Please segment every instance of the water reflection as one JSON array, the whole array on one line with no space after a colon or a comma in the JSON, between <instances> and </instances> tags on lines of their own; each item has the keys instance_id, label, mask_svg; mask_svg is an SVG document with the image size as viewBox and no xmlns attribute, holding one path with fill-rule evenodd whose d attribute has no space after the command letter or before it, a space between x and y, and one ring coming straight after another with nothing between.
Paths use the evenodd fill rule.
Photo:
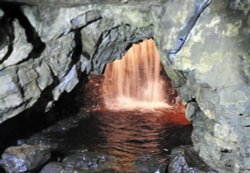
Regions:
<instances>
[{"instance_id":1,"label":"water reflection","mask_svg":"<svg viewBox=\"0 0 250 173\"><path fill-rule=\"evenodd\" d=\"M189 137L191 129L190 128L189 123L185 118L182 111L178 112L172 110L166 111L161 110L157 111L144 113L137 111L123 111L121 112L105 110L106 111L95 111L91 112L90 118L87 123L83 132L89 131L93 134L99 134L97 135L88 135L86 141L91 141L88 146L94 150L105 152L115 157L116 161L112 166L112 168L119 172L126 170L131 170L131 172L135 171L134 164L135 160L142 156L149 155L155 155L160 159L164 159L163 155L172 148L182 144L186 144L190 143ZM184 134L182 140L179 139L180 132Z\"/></svg>"}]
</instances>

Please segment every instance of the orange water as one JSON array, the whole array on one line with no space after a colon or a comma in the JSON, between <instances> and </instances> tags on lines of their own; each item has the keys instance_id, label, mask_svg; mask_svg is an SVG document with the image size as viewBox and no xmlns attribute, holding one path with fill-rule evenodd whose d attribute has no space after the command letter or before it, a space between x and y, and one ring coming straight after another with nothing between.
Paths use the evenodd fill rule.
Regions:
<instances>
[{"instance_id":1,"label":"orange water","mask_svg":"<svg viewBox=\"0 0 250 173\"><path fill-rule=\"evenodd\" d=\"M104 95L104 101L106 108L111 109L115 109L119 110L124 109L146 109L165 108L170 107L166 102L166 95L164 89L164 82L160 74L161 69L159 53L158 52L155 43L152 39L150 39L138 44L134 44L127 52L124 57L120 60L116 60L112 63L107 65L105 70L104 77L103 87Z\"/></svg>"}]
</instances>

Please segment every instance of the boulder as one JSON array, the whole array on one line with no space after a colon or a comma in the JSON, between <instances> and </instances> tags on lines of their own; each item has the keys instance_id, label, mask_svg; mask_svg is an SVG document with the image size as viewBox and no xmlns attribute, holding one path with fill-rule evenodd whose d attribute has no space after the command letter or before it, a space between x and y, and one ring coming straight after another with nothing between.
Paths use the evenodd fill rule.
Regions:
<instances>
[{"instance_id":1,"label":"boulder","mask_svg":"<svg viewBox=\"0 0 250 173\"><path fill-rule=\"evenodd\" d=\"M135 165L136 171L140 172L141 173L165 173L166 171L166 165L163 165L165 164L160 162L160 158L155 157L157 156L146 155L148 156L143 156L138 159L135 161Z\"/></svg>"},{"instance_id":2,"label":"boulder","mask_svg":"<svg viewBox=\"0 0 250 173\"><path fill-rule=\"evenodd\" d=\"M0 163L7 172L25 172L33 170L41 166L49 160L51 156L50 153L50 149L48 146L44 145L28 145L24 144L24 145L12 147L7 148L4 152L1 158Z\"/></svg>"},{"instance_id":3,"label":"boulder","mask_svg":"<svg viewBox=\"0 0 250 173\"><path fill-rule=\"evenodd\" d=\"M75 153L64 158L62 162L52 162L46 165L41 171L41 173L62 173L89 172L105 172L105 171L109 172L112 169L108 166L108 162L112 161L111 157L107 155L94 152L84 151L79 151Z\"/></svg>"},{"instance_id":4,"label":"boulder","mask_svg":"<svg viewBox=\"0 0 250 173\"><path fill-rule=\"evenodd\" d=\"M198 155L191 146L181 146L183 147L176 148L171 151L171 157L170 162L168 168L168 172L171 173L217 173L217 171L215 171L205 164L205 163Z\"/></svg>"}]
</instances>

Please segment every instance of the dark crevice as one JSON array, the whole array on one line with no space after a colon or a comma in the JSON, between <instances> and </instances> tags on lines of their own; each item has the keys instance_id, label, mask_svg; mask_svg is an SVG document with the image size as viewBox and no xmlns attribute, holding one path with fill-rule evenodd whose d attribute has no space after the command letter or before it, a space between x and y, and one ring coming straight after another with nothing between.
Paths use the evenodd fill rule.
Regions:
<instances>
[{"instance_id":1,"label":"dark crevice","mask_svg":"<svg viewBox=\"0 0 250 173\"><path fill-rule=\"evenodd\" d=\"M27 37L27 41L29 42L33 45L33 49L32 50L29 54L27 58L28 59L34 59L39 57L45 48L45 43L42 42L40 37L33 26L31 24L27 18L23 13L20 8L17 8L16 11L16 15L15 17L19 20L20 24L25 30L26 35Z\"/></svg>"},{"instance_id":2,"label":"dark crevice","mask_svg":"<svg viewBox=\"0 0 250 173\"><path fill-rule=\"evenodd\" d=\"M100 17L93 20L89 22L88 22L84 25L78 28L80 30L91 24L96 22L97 21L102 19L101 15Z\"/></svg>"},{"instance_id":3,"label":"dark crevice","mask_svg":"<svg viewBox=\"0 0 250 173\"><path fill-rule=\"evenodd\" d=\"M41 54L45 48L45 43L42 42L39 35L38 34L35 29L31 24L20 8L20 5L22 4L16 3L2 3L2 9L4 10L5 14L4 21L8 21L11 25L13 25L13 20L17 18L19 22L22 27L25 31L27 39L28 42L32 44L33 48L32 50L27 57L23 60L17 63L16 65L20 64L24 62L28 59L34 59L40 57ZM10 36L10 40L9 47L8 51L4 58L0 61L0 63L3 63L9 56L13 50L13 44L11 43L14 39L14 38L13 26L12 26L12 30L9 26L8 29L4 29L7 31L5 32L10 31L6 34ZM1 6L1 2L0 4Z\"/></svg>"},{"instance_id":4,"label":"dark crevice","mask_svg":"<svg viewBox=\"0 0 250 173\"><path fill-rule=\"evenodd\" d=\"M16 106L10 108L3 112L0 113L7 114L7 113L10 114L14 111L12 110L14 110L19 108L23 106L26 107L26 106L30 101L32 99L29 99ZM0 147L1 149L1 144Z\"/></svg>"},{"instance_id":5,"label":"dark crevice","mask_svg":"<svg viewBox=\"0 0 250 173\"><path fill-rule=\"evenodd\" d=\"M101 67L101 63L102 64L97 56L102 56L105 51L107 51L106 49L100 49L101 45L102 47L103 40L111 36L111 32L115 30L117 30L118 35L111 43L109 42L107 43L105 48L107 48L112 44L116 43L118 39L119 42L119 36L121 35L119 31L120 28L123 27L127 27L131 28L132 27L128 24L124 24L126 25L119 25L109 29L109 30L104 31L99 38L95 46L95 51L93 57L92 66L96 65L100 65L98 66ZM127 40L126 37L123 41L127 43L127 44L126 48L125 46L123 52L119 52L119 55L123 55L120 57L116 57L120 59L121 59L125 53L126 53L128 49L132 47L133 44L139 43L143 41L143 39L151 39L149 38L142 38L138 40L134 41L136 40L133 38L136 33L137 32L129 31L130 33L129 38L131 39ZM111 55L115 54L113 53L115 52L110 52ZM101 52L99 51L101 50ZM114 49L113 51L115 51ZM130 40L132 41L129 41Z\"/></svg>"},{"instance_id":6,"label":"dark crevice","mask_svg":"<svg viewBox=\"0 0 250 173\"><path fill-rule=\"evenodd\" d=\"M71 57L72 61L70 63L69 67L70 67L66 73L64 74L67 75L71 69L73 65L77 64L77 62L79 62L83 49L83 47L81 37L81 30L79 29L75 29L77 30L71 31L74 32L74 37L75 47L73 51L73 53ZM51 66L50 69L52 72ZM55 74L54 77L56 77ZM58 80L59 82L59 79Z\"/></svg>"},{"instance_id":7,"label":"dark crevice","mask_svg":"<svg viewBox=\"0 0 250 173\"><path fill-rule=\"evenodd\" d=\"M76 32L78 29L80 31L81 30L87 26L97 21L102 19L102 17L100 17L96 19L91 21L80 27L73 29L72 29L68 32ZM55 39L58 39L65 35L66 34L68 33L62 33Z\"/></svg>"},{"instance_id":8,"label":"dark crevice","mask_svg":"<svg viewBox=\"0 0 250 173\"><path fill-rule=\"evenodd\" d=\"M25 93L24 89L21 85L20 83L20 79L18 74L19 68L16 72L17 76L17 80L16 84L17 84L22 97L23 99L25 97Z\"/></svg>"},{"instance_id":9,"label":"dark crevice","mask_svg":"<svg viewBox=\"0 0 250 173\"><path fill-rule=\"evenodd\" d=\"M103 32L96 43L95 48L95 54L94 52L93 59L95 57L98 52L99 49L100 51L100 46L101 46L104 39L109 36L112 30L117 29L123 25L119 25L117 26L116 26L107 30Z\"/></svg>"},{"instance_id":10,"label":"dark crevice","mask_svg":"<svg viewBox=\"0 0 250 173\"><path fill-rule=\"evenodd\" d=\"M48 64L48 67L50 71L51 75L51 76L53 80L54 85L58 85L60 82L59 78L55 75L53 71L51 66Z\"/></svg>"},{"instance_id":11,"label":"dark crevice","mask_svg":"<svg viewBox=\"0 0 250 173\"><path fill-rule=\"evenodd\" d=\"M0 22L0 27L1 25L0 32L1 36L0 37L1 40L0 41L1 48L0 49L5 48L3 47L8 46L8 50L5 56L0 60L0 64L1 64L9 57L13 50L13 45L11 43L14 39L14 32L12 24L13 20L13 18L12 18L7 15L9 13L4 7L3 9L5 14L1 21Z\"/></svg>"},{"instance_id":12,"label":"dark crevice","mask_svg":"<svg viewBox=\"0 0 250 173\"><path fill-rule=\"evenodd\" d=\"M79 89L81 89L83 85L86 81L86 75L83 75L81 81L74 89L71 93L63 93L60 98L55 104L53 108L48 113L44 113L45 108L48 102L49 101L53 100L52 90L54 89L54 84L53 84L46 88L42 95L34 105L20 114L12 118L7 120L0 125L0 142L1 140L0 147L0 156L6 148L10 146L17 145L17 140L21 139L25 139L39 132L49 126L56 123L63 118L76 115L80 110L80 103L77 99L82 98L79 95Z\"/></svg>"},{"instance_id":13,"label":"dark crevice","mask_svg":"<svg viewBox=\"0 0 250 173\"><path fill-rule=\"evenodd\" d=\"M7 60L9 56L10 56L13 51L13 46L11 43L8 47L8 50L4 57L3 57L1 61L0 59L0 64L1 64L6 60Z\"/></svg>"},{"instance_id":14,"label":"dark crevice","mask_svg":"<svg viewBox=\"0 0 250 173\"><path fill-rule=\"evenodd\" d=\"M231 153L232 151L228 149L221 149L221 152L224 153Z\"/></svg>"},{"instance_id":15,"label":"dark crevice","mask_svg":"<svg viewBox=\"0 0 250 173\"><path fill-rule=\"evenodd\" d=\"M75 29L77 30L74 30L75 35L74 36L74 41L76 46L75 47L72 57L71 66L74 64L76 64L79 60L82 53L83 47L83 46L81 38L81 30L79 29Z\"/></svg>"}]
</instances>

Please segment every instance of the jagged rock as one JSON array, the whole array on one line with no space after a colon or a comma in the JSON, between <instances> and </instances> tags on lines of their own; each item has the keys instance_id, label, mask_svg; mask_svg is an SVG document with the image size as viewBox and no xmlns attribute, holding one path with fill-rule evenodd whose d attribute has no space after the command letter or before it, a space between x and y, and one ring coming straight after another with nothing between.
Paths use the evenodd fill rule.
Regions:
<instances>
[{"instance_id":1,"label":"jagged rock","mask_svg":"<svg viewBox=\"0 0 250 173\"><path fill-rule=\"evenodd\" d=\"M166 165L165 165L162 163L160 163L160 159L155 156L144 156L140 158L135 161L136 172L137 171L141 173L165 173L166 171Z\"/></svg>"},{"instance_id":2,"label":"jagged rock","mask_svg":"<svg viewBox=\"0 0 250 173\"><path fill-rule=\"evenodd\" d=\"M56 39L61 36L67 34L72 30L70 29L75 29L79 26L80 28L85 22L85 26L88 22L92 22L92 20L97 20L95 19L87 18L87 14L88 14L92 13L88 7L86 6L77 7L73 8L63 8L32 6L34 7L27 6L23 6L22 9L25 15L29 20L31 24L35 29L41 38L42 41L46 43L48 41ZM72 28L72 24L73 22L73 26ZM78 21L79 23L75 22Z\"/></svg>"},{"instance_id":3,"label":"jagged rock","mask_svg":"<svg viewBox=\"0 0 250 173\"><path fill-rule=\"evenodd\" d=\"M250 75L249 70L249 45L250 47L249 37L250 33L248 21L250 8L246 1L213 1L199 17L199 19L189 34L187 40L176 56L172 64L163 55L163 62L169 67L168 71L175 69L182 72L177 75L169 73L171 78L177 83L179 95L183 100L190 101L195 98L200 110L198 111L188 105L187 116L191 116L193 127L193 139L194 147L207 164L220 172L239 172L250 168L247 157L245 157L245 151L250 142L248 136L249 132L248 128L242 126L239 122L242 118L246 120L249 114L250 100L248 95L250 95L249 82ZM184 34L183 30L178 28L185 28L192 15L195 7L193 1L185 1L185 5L180 7L177 1L170 1L165 9L168 16L162 19L162 25L168 35L162 38L162 51L166 49L165 53L168 54L169 50L173 48L177 39L178 34ZM170 12L175 9L179 9L177 13ZM183 83L177 82L183 79ZM237 4L237 6L232 5L232 3ZM185 15L181 14L185 11Z\"/></svg>"},{"instance_id":4,"label":"jagged rock","mask_svg":"<svg viewBox=\"0 0 250 173\"><path fill-rule=\"evenodd\" d=\"M16 71L16 69L13 69L13 68L6 72L0 72L1 89L0 92L1 99L0 100L0 115L4 115L5 112L5 116L0 116L0 120L3 121L10 117L7 116L8 110L9 112L12 108L16 108L23 103L22 95L20 89L19 90L17 79L15 79ZM13 116L12 114L11 116Z\"/></svg>"},{"instance_id":5,"label":"jagged rock","mask_svg":"<svg viewBox=\"0 0 250 173\"><path fill-rule=\"evenodd\" d=\"M0 163L4 168L7 172L25 172L30 171L40 166L46 162L50 159L50 150L48 146L42 145L22 145L20 146L7 148L3 154Z\"/></svg>"},{"instance_id":6,"label":"jagged rock","mask_svg":"<svg viewBox=\"0 0 250 173\"><path fill-rule=\"evenodd\" d=\"M54 101L57 101L63 92L70 92L78 82L82 72L89 73L94 71L100 73L106 64L116 58L120 58L130 44L152 36L152 29L150 26L150 22L144 23L139 20L135 20L132 15L127 19L123 13L121 21L117 16L120 12L119 7L116 11L110 6L102 8L91 6L83 6L71 8L64 8L36 6L28 6L22 5L18 11L17 21L14 16L13 24L15 39L13 42L13 49L11 53L8 57L4 57L7 51L11 50L7 45L6 38L3 37L1 55L5 58L4 62L0 65L3 74L9 75L9 76L16 86L17 92L9 94L7 98L0 98L2 103L1 116L1 120L5 120L12 117L35 104L41 95L53 94L53 100L49 97L43 100L42 106L48 111L53 105ZM134 27L128 23L140 22L140 26ZM120 9L127 13L126 7ZM29 32L32 36L26 37ZM122 19L126 19L127 25ZM22 27L18 24L22 22ZM26 41L29 37L29 42Z\"/></svg>"},{"instance_id":7,"label":"jagged rock","mask_svg":"<svg viewBox=\"0 0 250 173\"><path fill-rule=\"evenodd\" d=\"M99 11L95 10L90 10L92 11L87 11L87 12L82 14L71 20L71 24L73 29L77 29L78 28L83 27L92 22L96 22L95 21L100 19L102 18Z\"/></svg>"},{"instance_id":8,"label":"jagged rock","mask_svg":"<svg viewBox=\"0 0 250 173\"><path fill-rule=\"evenodd\" d=\"M41 55L41 59L45 60L45 61L49 66L52 72L53 72L53 76L57 77L59 81L61 81L63 77L67 74L71 67L72 60L71 58L73 54L75 46L74 38L74 34L72 33L70 33L66 35L50 42L48 43L46 48Z\"/></svg>"},{"instance_id":9,"label":"jagged rock","mask_svg":"<svg viewBox=\"0 0 250 173\"><path fill-rule=\"evenodd\" d=\"M173 48L184 28L197 10L198 3L205 1L188 0L184 2L180 0L170 1L121 1L107 0L100 2L94 1L67 1L63 0L55 2L49 0L41 2L46 6L21 6L22 11L45 47L33 60L29 55L35 45L28 42L24 30L14 16L13 21L14 34L10 26L7 30L0 26L0 62L0 76L1 80L0 93L0 122L7 120L33 105L46 89L48 95L54 91L56 101L64 91L70 91L77 82L77 75L80 71L91 72L102 72L105 64L122 56L128 45L146 38L154 37L160 50L162 64L178 90L181 100L189 101L194 98L199 106L199 112L189 106L187 114L192 119L194 128L193 135L194 146L204 160L212 167L222 172L238 172L250 169L250 165L247 152L250 144L249 128L250 122L249 117L250 97L249 81L250 75L249 40L250 28L249 2L236 0L228 1L211 1L211 3L200 16L189 34L185 43L171 63L168 58L169 51ZM34 4L42 4L37 0L12 0L16 2L24 2ZM68 8L59 6L72 6L92 3L96 5L81 6ZM9 49L7 45L14 46L9 56L5 57ZM13 41L10 37L9 32L16 36ZM53 100L46 100L52 106ZM72 80L65 79L70 76Z\"/></svg>"},{"instance_id":10,"label":"jagged rock","mask_svg":"<svg viewBox=\"0 0 250 173\"><path fill-rule=\"evenodd\" d=\"M188 120L192 121L195 117L197 115L197 111L199 111L199 105L198 107L197 103L193 102L189 102L191 103L188 103L185 111L186 116Z\"/></svg>"},{"instance_id":11,"label":"jagged rock","mask_svg":"<svg viewBox=\"0 0 250 173\"><path fill-rule=\"evenodd\" d=\"M82 72L86 72L88 74L91 70L91 64L90 60L88 60L85 56L81 55L81 57L79 63L81 71Z\"/></svg>"},{"instance_id":12,"label":"jagged rock","mask_svg":"<svg viewBox=\"0 0 250 173\"><path fill-rule=\"evenodd\" d=\"M47 164L41 171L40 173L75 173L78 171L74 169L75 168L65 166L63 163L57 162L52 162L48 164Z\"/></svg>"},{"instance_id":13,"label":"jagged rock","mask_svg":"<svg viewBox=\"0 0 250 173\"><path fill-rule=\"evenodd\" d=\"M102 18L102 19L95 22L91 23L85 27L81 29L81 35L82 45L84 48L84 52L83 52L88 59L92 58L96 50L95 49L95 48L98 44L98 42L103 32L107 31L106 30L105 28L112 28L115 24L113 19L106 17L104 18ZM94 29L97 28L99 29Z\"/></svg>"},{"instance_id":14,"label":"jagged rock","mask_svg":"<svg viewBox=\"0 0 250 173\"><path fill-rule=\"evenodd\" d=\"M3 60L9 49L8 49L8 47L6 46L0 50L0 61ZM3 33L0 31L0 33ZM1 34L2 35L2 34Z\"/></svg>"},{"instance_id":15,"label":"jagged rock","mask_svg":"<svg viewBox=\"0 0 250 173\"><path fill-rule=\"evenodd\" d=\"M134 28L129 25L122 25L120 26L112 29L104 33L103 34L101 40L102 40L100 44L98 46L97 50L94 55L93 60L93 70L99 73L101 73L102 72L104 68L106 63L112 61L116 59L121 59L125 53L126 48L133 43L139 42L142 38L148 38L152 37L152 32L151 27L140 28L138 29Z\"/></svg>"},{"instance_id":16,"label":"jagged rock","mask_svg":"<svg viewBox=\"0 0 250 173\"><path fill-rule=\"evenodd\" d=\"M21 27L18 20L14 20L13 22L14 34L15 39L14 40L12 44L13 44L13 49L11 53L6 60L3 61L0 65L0 70L9 66L14 65L27 58L33 47L30 43L27 42L27 39L24 28Z\"/></svg>"},{"instance_id":17,"label":"jagged rock","mask_svg":"<svg viewBox=\"0 0 250 173\"><path fill-rule=\"evenodd\" d=\"M77 171L82 172L88 171L93 172L104 172L110 170L110 169L107 164L111 161L111 158L110 157L103 154L99 154L94 152L89 152L83 151L85 152L79 152L69 156L63 159L63 161L61 163L57 162L53 162L46 165L41 171L41 173L51 173L72 172L72 173Z\"/></svg>"},{"instance_id":18,"label":"jagged rock","mask_svg":"<svg viewBox=\"0 0 250 173\"><path fill-rule=\"evenodd\" d=\"M87 170L94 170L98 171L99 170L104 169L104 170L108 168L107 162L111 161L111 159L110 157L106 155L93 152L78 152L78 153L71 155L63 159L62 163L66 165L82 171Z\"/></svg>"},{"instance_id":19,"label":"jagged rock","mask_svg":"<svg viewBox=\"0 0 250 173\"><path fill-rule=\"evenodd\" d=\"M171 151L171 156L170 163L168 167L168 172L171 173L217 173L205 164L191 146L182 146L182 147L176 148Z\"/></svg>"},{"instance_id":20,"label":"jagged rock","mask_svg":"<svg viewBox=\"0 0 250 173\"><path fill-rule=\"evenodd\" d=\"M26 139L20 139L17 141L17 145L27 144L30 145L38 145L40 144L45 145L50 147L52 154L55 153L63 153L63 155L73 154L72 153L72 151L80 149L86 151L89 149L86 146L82 144L82 141L79 141L80 137L77 135L72 136L70 132L70 131L74 131L74 129L80 126L82 122L82 119L84 119L89 115L81 114L77 116L72 116L72 117L61 120L55 124L45 129L44 129L40 132L33 135ZM72 114L72 111L68 110L69 113Z\"/></svg>"},{"instance_id":21,"label":"jagged rock","mask_svg":"<svg viewBox=\"0 0 250 173\"><path fill-rule=\"evenodd\" d=\"M53 80L51 72L49 67L45 61L44 63L43 63L35 69L38 74L38 77L37 82L40 89L40 90L44 90L45 88L53 83Z\"/></svg>"},{"instance_id":22,"label":"jagged rock","mask_svg":"<svg viewBox=\"0 0 250 173\"><path fill-rule=\"evenodd\" d=\"M53 91L54 100L58 100L59 97L64 91L69 92L73 89L78 82L79 82L77 73L76 68L76 66L74 65L69 72L62 80L62 81Z\"/></svg>"},{"instance_id":23,"label":"jagged rock","mask_svg":"<svg viewBox=\"0 0 250 173\"><path fill-rule=\"evenodd\" d=\"M3 2L15 2L31 4L36 5L41 5L54 6L58 6L69 7L82 5L99 4L103 5L104 4L118 4L118 5L130 3L135 4L145 1L143 0L106 0L102 1L90 0L74 0L70 1L64 0L56 1L50 0L46 0L43 2L42 2L38 0L3 0ZM160 0L155 0L156 2L160 2Z\"/></svg>"},{"instance_id":24,"label":"jagged rock","mask_svg":"<svg viewBox=\"0 0 250 173\"><path fill-rule=\"evenodd\" d=\"M5 22L1 20L1 17L0 18L0 25L1 23L0 32L0 62L2 62L6 56L8 56L7 54L9 50L9 45L11 41L10 34L11 33L8 33L7 29L8 27L11 31L9 24L8 24ZM1 16L1 8L0 10L0 16ZM4 14L3 10L2 12L2 16Z\"/></svg>"}]
</instances>

